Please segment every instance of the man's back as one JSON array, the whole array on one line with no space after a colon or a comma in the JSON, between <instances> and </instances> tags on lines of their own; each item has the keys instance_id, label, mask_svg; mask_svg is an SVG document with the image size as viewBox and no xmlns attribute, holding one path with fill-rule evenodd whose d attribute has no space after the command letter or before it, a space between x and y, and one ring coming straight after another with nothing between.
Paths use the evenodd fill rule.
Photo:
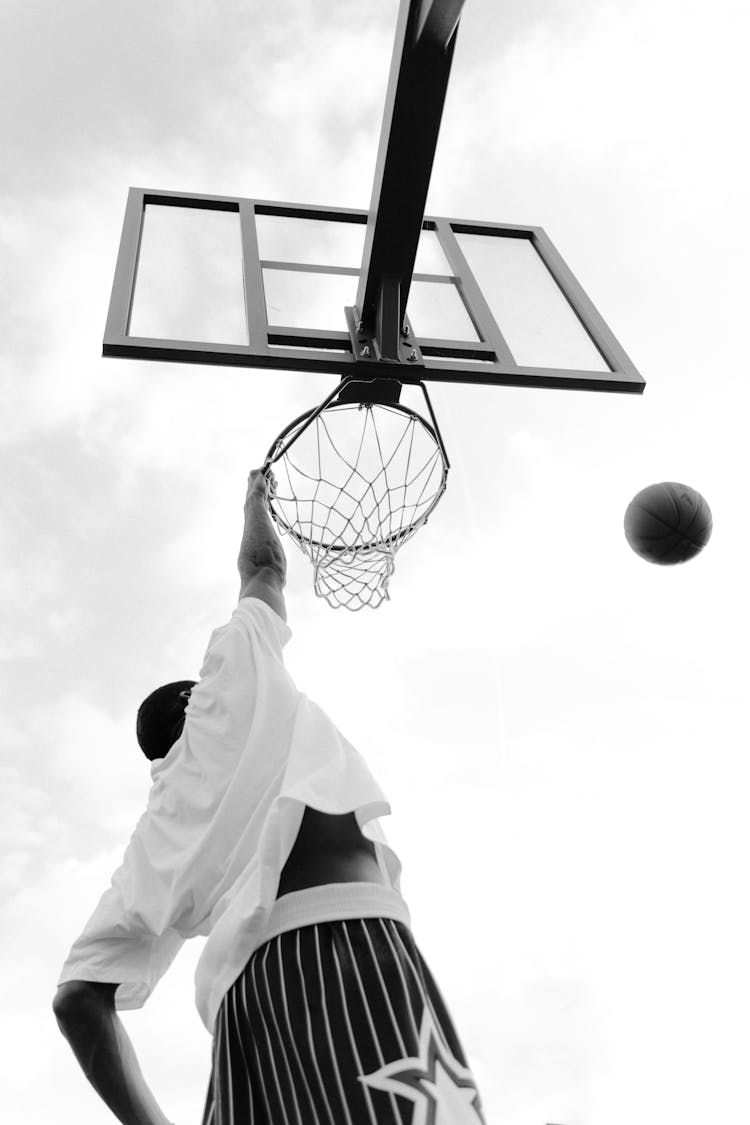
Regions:
<instances>
[{"instance_id":1,"label":"man's back","mask_svg":"<svg viewBox=\"0 0 750 1125\"><path fill-rule=\"evenodd\" d=\"M383 879L373 843L364 836L360 830L354 813L330 815L307 806L292 850L281 873L277 897L312 886L341 882L361 882L382 883Z\"/></svg>"}]
</instances>

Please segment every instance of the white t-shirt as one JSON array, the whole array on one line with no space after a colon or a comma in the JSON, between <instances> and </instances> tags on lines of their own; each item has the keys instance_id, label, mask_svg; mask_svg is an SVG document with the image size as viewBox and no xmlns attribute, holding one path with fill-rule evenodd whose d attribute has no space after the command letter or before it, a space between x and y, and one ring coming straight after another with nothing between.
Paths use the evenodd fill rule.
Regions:
<instances>
[{"instance_id":1,"label":"white t-shirt","mask_svg":"<svg viewBox=\"0 0 750 1125\"><path fill-rule=\"evenodd\" d=\"M73 979L117 984L115 1007L125 1009L141 1007L187 937L209 936L196 970L196 1005L207 1028L211 1031L223 997L259 944L276 897L281 870L293 846L306 804L331 815L354 812L363 834L373 842L385 885L400 893L401 864L386 840L377 818L390 813L390 805L361 755L340 733L322 710L297 689L283 664L282 649L292 634L282 619L259 598L242 598L228 623L212 633L200 675L186 709L184 731L165 758L151 763L152 784L145 813L139 820L118 870L64 964L59 984Z\"/></svg>"}]
</instances>

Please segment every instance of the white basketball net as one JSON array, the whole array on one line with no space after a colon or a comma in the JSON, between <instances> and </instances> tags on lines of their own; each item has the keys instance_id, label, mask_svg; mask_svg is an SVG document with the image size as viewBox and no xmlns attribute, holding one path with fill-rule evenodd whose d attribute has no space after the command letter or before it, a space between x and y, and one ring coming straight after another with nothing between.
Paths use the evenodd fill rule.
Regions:
<instances>
[{"instance_id":1,"label":"white basketball net","mask_svg":"<svg viewBox=\"0 0 750 1125\"><path fill-rule=\"evenodd\" d=\"M315 592L332 606L357 610L366 605L374 608L389 597L388 587L397 550L424 524L445 490L448 466L443 452L432 430L418 414L404 407L367 403L340 403L329 406L300 434L309 415L302 417L276 444L270 455L275 482L270 499L271 512L282 530L288 532L313 564ZM275 451L291 440L291 444L279 458Z\"/></svg>"}]
</instances>

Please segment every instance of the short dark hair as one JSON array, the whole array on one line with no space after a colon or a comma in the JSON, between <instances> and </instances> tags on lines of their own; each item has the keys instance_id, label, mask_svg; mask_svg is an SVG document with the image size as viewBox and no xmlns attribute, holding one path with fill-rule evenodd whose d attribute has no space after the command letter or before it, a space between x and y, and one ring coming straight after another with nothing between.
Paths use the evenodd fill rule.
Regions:
<instances>
[{"instance_id":1,"label":"short dark hair","mask_svg":"<svg viewBox=\"0 0 750 1125\"><path fill-rule=\"evenodd\" d=\"M156 689L143 701L138 710L136 725L137 740L145 756L151 761L165 757L171 747L181 735L184 724L184 714L189 698L181 693L187 693L196 685L196 681L184 680L170 683Z\"/></svg>"}]
</instances>

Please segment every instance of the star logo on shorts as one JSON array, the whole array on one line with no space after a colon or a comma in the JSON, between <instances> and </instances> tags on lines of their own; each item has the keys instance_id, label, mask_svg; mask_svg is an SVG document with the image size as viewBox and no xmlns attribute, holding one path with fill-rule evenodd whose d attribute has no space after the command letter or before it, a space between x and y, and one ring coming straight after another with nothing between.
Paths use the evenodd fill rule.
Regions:
<instances>
[{"instance_id":1,"label":"star logo on shorts","mask_svg":"<svg viewBox=\"0 0 750 1125\"><path fill-rule=\"evenodd\" d=\"M384 1065L376 1071L359 1079L364 1085L408 1098L415 1103L412 1125L484 1125L479 1096L471 1071L456 1059L440 1035L429 1009L425 1007L422 1019L419 1056L399 1059Z\"/></svg>"}]
</instances>

